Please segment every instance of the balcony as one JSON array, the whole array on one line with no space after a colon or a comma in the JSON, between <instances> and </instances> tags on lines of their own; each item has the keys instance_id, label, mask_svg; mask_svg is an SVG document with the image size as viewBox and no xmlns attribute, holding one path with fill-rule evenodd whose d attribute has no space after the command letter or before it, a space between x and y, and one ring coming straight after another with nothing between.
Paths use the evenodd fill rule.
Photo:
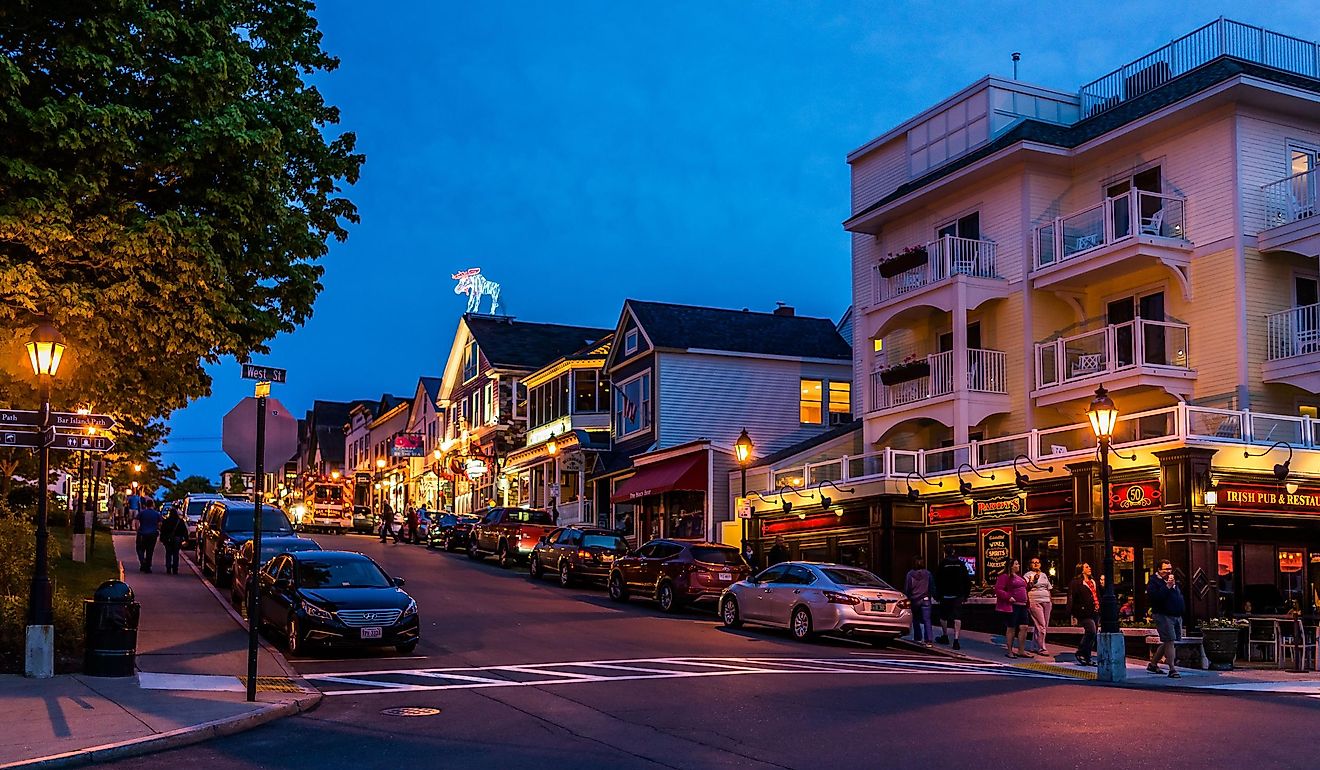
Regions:
<instances>
[{"instance_id":1,"label":"balcony","mask_svg":"<svg viewBox=\"0 0 1320 770\"><path fill-rule=\"evenodd\" d=\"M1264 382L1288 384L1312 392L1320 391L1320 305L1306 305L1267 315L1267 356L1262 368L1262 378Z\"/></svg>"},{"instance_id":2,"label":"balcony","mask_svg":"<svg viewBox=\"0 0 1320 770\"><path fill-rule=\"evenodd\" d=\"M1196 373L1189 365L1188 350L1189 326L1181 323L1138 319L1037 344L1035 362L1037 388L1032 395L1040 406L1060 403L1089 396L1096 386L1102 383L1112 391L1141 387L1156 387L1177 395L1190 396Z\"/></svg>"},{"instance_id":3,"label":"balcony","mask_svg":"<svg viewBox=\"0 0 1320 770\"><path fill-rule=\"evenodd\" d=\"M952 428L956 419L955 410L966 406L968 424L977 424L990 415L1010 411L1011 407L1007 394L1006 359L1002 350L967 349L967 367L963 373L956 372L954 350L929 355L917 361L871 374L871 403L867 418L882 433L903 421L917 418L932 419ZM965 376L965 387L960 394L955 388L959 376Z\"/></svg>"},{"instance_id":4,"label":"balcony","mask_svg":"<svg viewBox=\"0 0 1320 770\"><path fill-rule=\"evenodd\" d=\"M1310 256L1320 255L1320 209L1318 205L1317 187L1320 183L1320 169L1312 169L1263 186L1262 191L1266 205L1266 228L1258 235L1258 247L1262 252L1275 251L1287 251Z\"/></svg>"},{"instance_id":5,"label":"balcony","mask_svg":"<svg viewBox=\"0 0 1320 770\"><path fill-rule=\"evenodd\" d=\"M1129 271L1153 264L1163 264L1173 271L1188 295L1187 277L1192 245L1186 238L1186 200L1182 197L1139 190L1131 190L1083 210L1058 218L1035 230L1035 270L1031 276L1035 288L1081 286L1092 278L1091 273L1102 270L1106 272Z\"/></svg>"},{"instance_id":6,"label":"balcony","mask_svg":"<svg viewBox=\"0 0 1320 770\"><path fill-rule=\"evenodd\" d=\"M874 302L867 312L872 314L870 324L876 333L880 333L901 310L914 304L934 307L946 312L953 311L955 296L954 283L966 284L968 308L974 308L986 301L1008 296L1008 283L997 271L997 245L994 241L963 238L945 235L909 252L876 265L872 272L872 294Z\"/></svg>"}]
</instances>

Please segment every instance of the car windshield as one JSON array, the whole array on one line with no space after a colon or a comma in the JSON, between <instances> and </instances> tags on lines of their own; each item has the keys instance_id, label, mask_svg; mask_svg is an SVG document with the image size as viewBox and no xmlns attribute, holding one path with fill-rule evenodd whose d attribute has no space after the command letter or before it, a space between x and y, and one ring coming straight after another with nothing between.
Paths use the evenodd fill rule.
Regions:
<instances>
[{"instance_id":1,"label":"car windshield","mask_svg":"<svg viewBox=\"0 0 1320 770\"><path fill-rule=\"evenodd\" d=\"M743 564L743 560L737 550L732 548L705 546L696 546L691 549L692 556L694 560L706 563L722 565L739 566Z\"/></svg>"},{"instance_id":2,"label":"car windshield","mask_svg":"<svg viewBox=\"0 0 1320 770\"><path fill-rule=\"evenodd\" d=\"M188 501L186 515L190 518L196 519L200 517L206 507L211 501L207 500Z\"/></svg>"},{"instance_id":3,"label":"car windshield","mask_svg":"<svg viewBox=\"0 0 1320 770\"><path fill-rule=\"evenodd\" d=\"M310 589L333 588L385 588L391 585L387 576L371 561L364 558L347 561L323 561L307 560L298 562L298 579L300 587Z\"/></svg>"},{"instance_id":4,"label":"car windshield","mask_svg":"<svg viewBox=\"0 0 1320 770\"><path fill-rule=\"evenodd\" d=\"M442 526L452 526L459 521L458 517L451 514L440 516L437 523Z\"/></svg>"},{"instance_id":5,"label":"car windshield","mask_svg":"<svg viewBox=\"0 0 1320 770\"><path fill-rule=\"evenodd\" d=\"M304 541L290 542L269 546L263 543L260 560L263 564L275 556L284 553L289 553L310 550L320 550L319 545L309 539Z\"/></svg>"},{"instance_id":6,"label":"car windshield","mask_svg":"<svg viewBox=\"0 0 1320 770\"><path fill-rule=\"evenodd\" d=\"M231 509L226 512L223 526L226 531L253 531L253 509L245 508ZM292 532L292 527L287 517L282 511L272 508L263 508L262 517L262 532Z\"/></svg>"},{"instance_id":7,"label":"car windshield","mask_svg":"<svg viewBox=\"0 0 1320 770\"><path fill-rule=\"evenodd\" d=\"M620 537L612 535L592 534L584 535L582 546L585 547L602 547L614 550L626 551L627 547L626 542Z\"/></svg>"},{"instance_id":8,"label":"car windshield","mask_svg":"<svg viewBox=\"0 0 1320 770\"><path fill-rule=\"evenodd\" d=\"M886 589L893 590L891 586L877 576L865 570L849 568L821 568L821 572L830 580L839 586L848 586Z\"/></svg>"},{"instance_id":9,"label":"car windshield","mask_svg":"<svg viewBox=\"0 0 1320 770\"><path fill-rule=\"evenodd\" d=\"M322 485L318 485L315 489L315 502L323 504L332 503L338 503L342 501L342 488L338 486Z\"/></svg>"},{"instance_id":10,"label":"car windshield","mask_svg":"<svg viewBox=\"0 0 1320 770\"><path fill-rule=\"evenodd\" d=\"M541 511L536 511L524 509L507 509L506 520L510 522L544 525L553 525L553 520L549 513Z\"/></svg>"}]
</instances>

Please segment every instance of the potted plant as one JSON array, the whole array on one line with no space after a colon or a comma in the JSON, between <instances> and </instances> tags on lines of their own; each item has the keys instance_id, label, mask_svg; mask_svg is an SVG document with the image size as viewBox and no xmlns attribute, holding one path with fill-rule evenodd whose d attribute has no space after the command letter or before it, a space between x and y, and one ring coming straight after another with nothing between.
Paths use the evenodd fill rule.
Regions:
<instances>
[{"instance_id":1,"label":"potted plant","mask_svg":"<svg viewBox=\"0 0 1320 770\"><path fill-rule=\"evenodd\" d=\"M880 379L884 385L890 386L924 377L929 376L930 370L928 359L924 357L907 356L901 363L889 366L880 370Z\"/></svg>"},{"instance_id":2,"label":"potted plant","mask_svg":"<svg viewBox=\"0 0 1320 770\"><path fill-rule=\"evenodd\" d=\"M1223 617L1219 617L1204 621L1201 626L1202 645L1212 670L1232 670L1238 647L1241 630L1247 625L1245 620L1235 620Z\"/></svg>"},{"instance_id":3,"label":"potted plant","mask_svg":"<svg viewBox=\"0 0 1320 770\"><path fill-rule=\"evenodd\" d=\"M914 245L906 248L895 254L891 254L879 263L878 270L881 276L890 278L923 265L927 263L927 249L925 245Z\"/></svg>"}]
</instances>

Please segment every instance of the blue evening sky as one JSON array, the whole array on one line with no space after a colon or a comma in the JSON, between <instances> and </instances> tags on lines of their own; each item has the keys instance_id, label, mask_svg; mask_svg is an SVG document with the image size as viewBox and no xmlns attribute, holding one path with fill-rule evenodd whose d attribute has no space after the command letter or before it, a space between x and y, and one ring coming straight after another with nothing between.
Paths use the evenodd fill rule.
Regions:
<instances>
[{"instance_id":1,"label":"blue evening sky","mask_svg":"<svg viewBox=\"0 0 1320 770\"><path fill-rule=\"evenodd\" d=\"M419 375L439 375L466 299L453 293L452 272L475 266L502 285L506 311L519 319L610 327L626 297L767 311L783 300L803 314L839 318L850 302L849 239L839 225L849 212L848 152L986 74L1011 75L1010 52L1021 51L1021 80L1070 91L1220 16L1312 39L1320 28L1320 6L1310 0L1263 2L823 2L365 2L330 0L318 9L325 47L343 60L340 69L316 81L327 99L342 108L342 129L355 131L367 159L359 183L347 192L362 214L346 243L332 245L314 317L303 329L276 339L262 362L289 368L289 382L273 394L298 416L316 399L375 398L385 391L411 396ZM251 387L231 361L211 368L214 394L175 414L164 460L213 479L232 464L220 449L220 419Z\"/></svg>"}]
</instances>

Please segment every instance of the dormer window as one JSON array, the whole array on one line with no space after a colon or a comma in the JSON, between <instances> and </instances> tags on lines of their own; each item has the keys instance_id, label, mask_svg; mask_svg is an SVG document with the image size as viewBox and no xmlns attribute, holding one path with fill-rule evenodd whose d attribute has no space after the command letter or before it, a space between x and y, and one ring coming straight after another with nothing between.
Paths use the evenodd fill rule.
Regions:
<instances>
[{"instance_id":1,"label":"dormer window","mask_svg":"<svg viewBox=\"0 0 1320 770\"><path fill-rule=\"evenodd\" d=\"M624 349L625 355L631 355L637 352L639 346L638 339L638 331L635 329L628 331L625 336L625 342Z\"/></svg>"},{"instance_id":2,"label":"dormer window","mask_svg":"<svg viewBox=\"0 0 1320 770\"><path fill-rule=\"evenodd\" d=\"M465 382L474 379L477 375L479 367L479 350L475 340L469 340L465 348L463 362L463 378Z\"/></svg>"}]
</instances>

